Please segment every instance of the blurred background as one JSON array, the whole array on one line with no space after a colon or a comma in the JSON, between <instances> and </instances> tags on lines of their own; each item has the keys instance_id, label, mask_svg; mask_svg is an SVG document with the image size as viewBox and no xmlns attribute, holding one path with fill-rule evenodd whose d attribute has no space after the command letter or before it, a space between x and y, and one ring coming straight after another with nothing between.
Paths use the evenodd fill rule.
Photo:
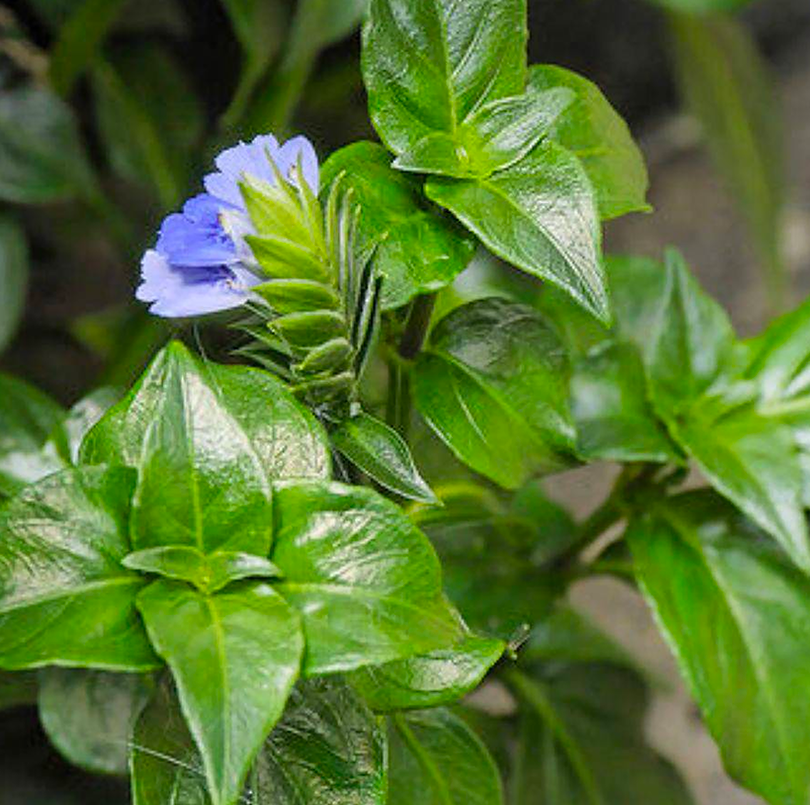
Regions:
<instances>
[{"instance_id":1,"label":"blurred background","mask_svg":"<svg viewBox=\"0 0 810 805\"><path fill-rule=\"evenodd\" d=\"M360 72L358 24L366 0L29 0L0 6L0 369L28 379L68 406L95 384L128 384L169 327L149 319L131 300L141 252L151 244L161 219L195 189L212 156L223 144L269 130L280 136L304 131L322 156L356 139L372 138ZM630 124L649 162L653 215L630 216L607 225L608 250L659 256L664 245L677 243L708 290L727 307L741 334L753 334L772 314L790 307L810 292L810 3L804 0L529 0L532 62L550 62L574 69L597 83ZM618 584L599 581L574 589L575 601L666 681L650 718L651 740L683 770L700 805L742 805L758 801L736 788L723 774L717 755L641 602ZM125 786L114 780L97 780L69 768L47 747L31 708L0 712L0 805L61 805L126 802ZM604 496L610 481L610 468L593 467L550 479L549 489L581 515Z\"/></svg>"}]
</instances>

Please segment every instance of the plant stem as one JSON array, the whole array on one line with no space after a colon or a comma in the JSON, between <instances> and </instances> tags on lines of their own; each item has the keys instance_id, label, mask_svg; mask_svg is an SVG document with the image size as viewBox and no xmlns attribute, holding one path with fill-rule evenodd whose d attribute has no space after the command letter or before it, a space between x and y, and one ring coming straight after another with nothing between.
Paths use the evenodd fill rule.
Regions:
<instances>
[{"instance_id":1,"label":"plant stem","mask_svg":"<svg viewBox=\"0 0 810 805\"><path fill-rule=\"evenodd\" d=\"M407 442L411 416L412 400L409 362L413 361L422 349L428 330L435 303L435 293L417 297L412 304L396 354L389 359L388 364L389 377L387 411L387 421Z\"/></svg>"}]
</instances>

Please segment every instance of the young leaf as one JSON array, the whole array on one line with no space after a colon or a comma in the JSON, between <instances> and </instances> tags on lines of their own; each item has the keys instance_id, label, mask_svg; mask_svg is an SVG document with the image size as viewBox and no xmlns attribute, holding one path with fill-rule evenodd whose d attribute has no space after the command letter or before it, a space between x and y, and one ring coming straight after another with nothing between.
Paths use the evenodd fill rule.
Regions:
<instances>
[{"instance_id":1,"label":"young leaf","mask_svg":"<svg viewBox=\"0 0 810 805\"><path fill-rule=\"evenodd\" d=\"M650 405L644 368L634 344L607 342L595 347L583 357L574 361L571 382L571 409L576 425L578 454L586 460L600 459L624 462L641 461L682 463L682 457Z\"/></svg>"},{"instance_id":2,"label":"young leaf","mask_svg":"<svg viewBox=\"0 0 810 805\"><path fill-rule=\"evenodd\" d=\"M20 88L4 91L0 97L0 199L20 203L42 203L65 199L77 195L87 195L96 185L80 139L78 129L71 109L55 95L40 89Z\"/></svg>"},{"instance_id":3,"label":"young leaf","mask_svg":"<svg viewBox=\"0 0 810 805\"><path fill-rule=\"evenodd\" d=\"M410 150L423 138L436 133L444 133L455 139L460 125L472 114L491 101L522 94L526 79L526 6L524 0L468 0L462 14L452 0L430 0L417 4L404 0L372 0L368 22L364 29L362 63L372 121L383 142L397 155Z\"/></svg>"},{"instance_id":4,"label":"young leaf","mask_svg":"<svg viewBox=\"0 0 810 805\"><path fill-rule=\"evenodd\" d=\"M0 219L0 353L6 347L14 335L23 313L28 283L28 253L26 239L23 231L10 216L3 215Z\"/></svg>"},{"instance_id":5,"label":"young leaf","mask_svg":"<svg viewBox=\"0 0 810 805\"><path fill-rule=\"evenodd\" d=\"M428 503L438 503L437 498L420 474L414 462L408 446L398 433L379 420L367 414L362 413L343 422L330 436L335 447L358 468L384 487L405 498Z\"/></svg>"},{"instance_id":6,"label":"young leaf","mask_svg":"<svg viewBox=\"0 0 810 805\"><path fill-rule=\"evenodd\" d=\"M280 571L268 560L255 554L217 551L207 555L189 546L177 545L149 548L128 554L121 562L124 567L146 573L153 573L170 579L186 581L195 586L203 593L214 593L235 581L250 578L274 578L280 576Z\"/></svg>"},{"instance_id":7,"label":"young leaf","mask_svg":"<svg viewBox=\"0 0 810 805\"><path fill-rule=\"evenodd\" d=\"M440 649L423 655L361 669L349 675L349 681L361 694L369 706L377 712L388 712L396 710L430 708L456 701L476 687L487 672L503 655L506 645L500 640L467 634L455 645L448 649Z\"/></svg>"},{"instance_id":8,"label":"young leaf","mask_svg":"<svg viewBox=\"0 0 810 805\"><path fill-rule=\"evenodd\" d=\"M381 805L386 802L386 739L374 716L349 686L335 678L298 682L291 694L283 716L263 746L252 768L241 802L246 805ZM210 805L200 761L170 685L163 684L137 724L133 743L132 768L134 805L164 805L174 797L178 805ZM313 756L324 762L313 762Z\"/></svg>"},{"instance_id":9,"label":"young leaf","mask_svg":"<svg viewBox=\"0 0 810 805\"><path fill-rule=\"evenodd\" d=\"M122 567L120 561L130 551L128 531L130 504L136 473L126 468L86 467L61 471L27 488L0 512L0 646L0 667L11 669L57 664L125 671L152 670L158 663L135 611L135 596L146 580Z\"/></svg>"},{"instance_id":10,"label":"young leaf","mask_svg":"<svg viewBox=\"0 0 810 805\"><path fill-rule=\"evenodd\" d=\"M651 210L646 200L648 177L644 159L627 126L596 85L574 72L552 65L537 65L529 68L529 87L541 90L564 87L576 93L576 100L554 123L548 136L579 158L595 191L602 219L611 219L631 212Z\"/></svg>"},{"instance_id":11,"label":"young leaf","mask_svg":"<svg viewBox=\"0 0 810 805\"><path fill-rule=\"evenodd\" d=\"M0 496L11 496L28 484L63 467L64 463L58 456L44 451L43 447L51 431L58 426L65 414L61 407L42 392L25 382L7 375L0 374L0 398L3 402L0 406Z\"/></svg>"},{"instance_id":12,"label":"young leaf","mask_svg":"<svg viewBox=\"0 0 810 805\"><path fill-rule=\"evenodd\" d=\"M466 267L473 255L475 240L449 217L440 214L426 202L418 179L390 168L390 155L381 145L369 142L357 142L333 153L322 167L321 177L324 188L329 188L340 176L341 186L351 190L360 208L357 248L361 251L376 249L374 259L377 272L383 277L382 294L382 309L400 307L419 294L435 291L449 284Z\"/></svg>"},{"instance_id":13,"label":"young leaf","mask_svg":"<svg viewBox=\"0 0 810 805\"><path fill-rule=\"evenodd\" d=\"M491 297L457 308L435 327L428 349L419 357L414 374L415 405L432 429L464 463L506 488L516 488L537 473L558 469L571 464L574 445L573 425L568 408L568 360L556 334L536 312L525 306Z\"/></svg>"},{"instance_id":14,"label":"young leaf","mask_svg":"<svg viewBox=\"0 0 810 805\"><path fill-rule=\"evenodd\" d=\"M39 714L42 725L50 740L63 756L72 763L95 773L125 775L128 769L129 744L135 722L153 691L154 683L150 676L80 669L46 668L39 672Z\"/></svg>"},{"instance_id":15,"label":"young leaf","mask_svg":"<svg viewBox=\"0 0 810 805\"><path fill-rule=\"evenodd\" d=\"M597 318L607 322L611 319L609 298L601 262L601 232L595 195L589 179L577 157L550 139L542 142L522 160L486 178L458 179L431 177L425 187L425 193L432 200L449 210L495 254L524 271L559 286Z\"/></svg>"},{"instance_id":16,"label":"young leaf","mask_svg":"<svg viewBox=\"0 0 810 805\"><path fill-rule=\"evenodd\" d=\"M134 505L132 529L134 549L184 544L206 552L216 550L243 551L266 557L271 537L270 513L272 480L287 477L323 477L329 468L326 437L319 425L279 382L263 371L242 367L201 364L176 342L161 352L129 395L117 405L90 431L81 449L84 462L108 460L139 466L140 474Z\"/></svg>"},{"instance_id":17,"label":"young leaf","mask_svg":"<svg viewBox=\"0 0 810 805\"><path fill-rule=\"evenodd\" d=\"M213 595L204 595L182 583L159 579L138 595L138 605L155 649L166 660L176 681L181 707L202 757L212 805L236 805L250 765L273 726L278 721L299 671L304 645L299 616L269 585L261 582L245 582Z\"/></svg>"},{"instance_id":18,"label":"young leaf","mask_svg":"<svg viewBox=\"0 0 810 805\"><path fill-rule=\"evenodd\" d=\"M442 597L440 564L429 542L396 506L368 488L313 482L281 484L275 493L275 538L272 559L285 575L276 588L302 615L307 643L304 670L309 675L345 671L372 664L377 664L448 646L458 639L460 629L456 614Z\"/></svg>"},{"instance_id":19,"label":"young leaf","mask_svg":"<svg viewBox=\"0 0 810 805\"><path fill-rule=\"evenodd\" d=\"M503 801L503 792L499 773L494 761L481 741L461 719L445 709L439 708L395 715L389 719L389 805L500 805Z\"/></svg>"},{"instance_id":20,"label":"young leaf","mask_svg":"<svg viewBox=\"0 0 810 805\"><path fill-rule=\"evenodd\" d=\"M587 664L579 666L563 666L552 674L509 672L509 685L521 703L518 743L514 754L511 799L515 805L532 805L539 800L546 805L649 805L690 805L693 801L675 769L646 744L643 732L643 715L647 705L646 690L638 676L624 669L601 664Z\"/></svg>"},{"instance_id":21,"label":"young leaf","mask_svg":"<svg viewBox=\"0 0 810 805\"><path fill-rule=\"evenodd\" d=\"M801 681L810 673L810 581L738 513L711 492L695 492L654 504L630 524L628 534L643 590L718 743L727 770L734 778L775 805L794 805L807 800L810 789L810 700Z\"/></svg>"}]
</instances>

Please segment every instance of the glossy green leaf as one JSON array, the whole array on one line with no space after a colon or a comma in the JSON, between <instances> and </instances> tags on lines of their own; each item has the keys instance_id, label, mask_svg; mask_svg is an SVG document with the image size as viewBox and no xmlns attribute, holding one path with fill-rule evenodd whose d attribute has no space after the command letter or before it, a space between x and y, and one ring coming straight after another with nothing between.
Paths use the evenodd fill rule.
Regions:
<instances>
[{"instance_id":1,"label":"glossy green leaf","mask_svg":"<svg viewBox=\"0 0 810 805\"><path fill-rule=\"evenodd\" d=\"M271 540L270 498L272 480L288 477L323 477L329 473L327 438L320 426L278 381L265 372L244 367L203 364L175 342L157 356L133 390L92 429L83 443L82 458L87 462L107 460L140 466L140 478L133 511L133 545L136 550L168 544L186 544L206 552L214 550L243 551L266 556Z\"/></svg>"},{"instance_id":2,"label":"glossy green leaf","mask_svg":"<svg viewBox=\"0 0 810 805\"><path fill-rule=\"evenodd\" d=\"M135 609L135 597L146 581L141 577L124 569L119 562L130 551L128 530L130 505L136 474L127 468L86 467L61 471L27 488L0 511L0 656L0 667L11 669L57 664L126 671L150 670L157 664Z\"/></svg>"},{"instance_id":3,"label":"glossy green leaf","mask_svg":"<svg viewBox=\"0 0 810 805\"><path fill-rule=\"evenodd\" d=\"M132 43L114 49L108 58L98 61L92 74L99 128L111 167L122 176L138 184L149 183L153 187L162 206L168 209L180 203L187 189L192 166L190 155L198 148L204 125L203 112L179 65L168 50L151 43ZM167 105L173 109L173 115L165 115Z\"/></svg>"},{"instance_id":4,"label":"glossy green leaf","mask_svg":"<svg viewBox=\"0 0 810 805\"><path fill-rule=\"evenodd\" d=\"M80 669L46 668L39 672L39 714L42 725L51 742L68 761L92 772L125 775L128 770L129 745L134 724L151 695L154 685L150 676Z\"/></svg>"},{"instance_id":5,"label":"glossy green leaf","mask_svg":"<svg viewBox=\"0 0 810 805\"><path fill-rule=\"evenodd\" d=\"M534 474L569 466L574 446L573 424L568 409L568 359L553 329L533 309L497 298L478 300L453 311L435 327L428 347L418 359L414 376L415 403L428 424L463 462L506 488L517 488Z\"/></svg>"},{"instance_id":6,"label":"glossy green leaf","mask_svg":"<svg viewBox=\"0 0 810 805\"><path fill-rule=\"evenodd\" d=\"M611 342L598 345L583 357L574 361L571 382L571 408L577 431L577 450L580 456L589 460L599 459L623 462L639 461L662 462L682 462L680 452L655 414L649 401L644 367L636 349L632 344Z\"/></svg>"},{"instance_id":7,"label":"glossy green leaf","mask_svg":"<svg viewBox=\"0 0 810 805\"><path fill-rule=\"evenodd\" d=\"M390 166L391 157L381 145L368 142L357 142L333 153L323 165L321 176L323 186L328 189L340 175L341 186L352 191L360 208L358 249L365 251L375 249L375 268L383 278L382 295L382 309L399 308L416 295L434 291L446 286L466 267L473 255L475 241L449 217L430 207L424 196L418 179L394 170Z\"/></svg>"},{"instance_id":8,"label":"glossy green leaf","mask_svg":"<svg viewBox=\"0 0 810 805\"><path fill-rule=\"evenodd\" d=\"M440 564L428 540L394 504L369 489L332 483L290 483L279 486L275 496L275 538L272 559L285 575L276 588L302 615L307 644L304 668L308 675L350 670L369 664L377 664L449 646L459 638L457 615L447 605L442 595Z\"/></svg>"},{"instance_id":9,"label":"glossy green leaf","mask_svg":"<svg viewBox=\"0 0 810 805\"><path fill-rule=\"evenodd\" d=\"M529 68L529 87L544 90L563 87L575 92L576 100L554 123L549 136L580 159L590 179L597 197L600 215L604 219L611 219L631 212L651 210L646 200L648 177L643 155L634 141L627 125L595 84L574 72L552 65L536 65Z\"/></svg>"},{"instance_id":10,"label":"glossy green leaf","mask_svg":"<svg viewBox=\"0 0 810 805\"><path fill-rule=\"evenodd\" d=\"M382 805L386 801L385 736L373 715L349 686L339 680L321 678L298 683L291 693L283 716L260 751L252 768L241 801L245 805ZM170 685L163 684L136 727L132 759L134 805L165 805L173 800L178 805L210 805L201 764Z\"/></svg>"},{"instance_id":11,"label":"glossy green leaf","mask_svg":"<svg viewBox=\"0 0 810 805\"><path fill-rule=\"evenodd\" d=\"M688 109L699 121L713 158L746 220L763 264L773 303L780 304L785 282L782 217L786 202L785 149L781 112L769 67L744 23L728 15L671 14L669 19L676 76ZM665 0L672 6L684 10L723 10L740 4L740 0Z\"/></svg>"},{"instance_id":12,"label":"glossy green leaf","mask_svg":"<svg viewBox=\"0 0 810 805\"><path fill-rule=\"evenodd\" d=\"M182 710L202 756L209 791L214 805L235 805L248 771L267 735L282 714L289 693L298 675L304 646L299 616L268 584L260 582L245 582L208 597L181 583L159 579L138 595L138 604L154 647L168 664L176 682Z\"/></svg>"},{"instance_id":13,"label":"glossy green leaf","mask_svg":"<svg viewBox=\"0 0 810 805\"><path fill-rule=\"evenodd\" d=\"M358 468L379 484L402 497L428 503L437 503L437 498L419 473L407 444L398 433L383 422L365 413L346 420L330 434L333 445Z\"/></svg>"},{"instance_id":14,"label":"glossy green leaf","mask_svg":"<svg viewBox=\"0 0 810 805\"><path fill-rule=\"evenodd\" d=\"M486 177L517 162L527 155L549 132L561 115L575 99L574 93L563 87L542 90L529 86L523 95L493 100L475 111L453 132L431 134L418 141L412 148L400 154L393 163L393 167L405 171L436 174L459 178Z\"/></svg>"},{"instance_id":15,"label":"glossy green leaf","mask_svg":"<svg viewBox=\"0 0 810 805\"><path fill-rule=\"evenodd\" d=\"M24 310L28 283L28 250L24 232L11 217L3 215L0 219L0 352L6 347L16 332Z\"/></svg>"},{"instance_id":16,"label":"glossy green leaf","mask_svg":"<svg viewBox=\"0 0 810 805\"><path fill-rule=\"evenodd\" d=\"M430 708L456 701L476 687L490 668L501 658L506 647L504 641L467 634L453 647L398 661L368 667L352 673L348 678L372 709L379 712L387 712L405 709Z\"/></svg>"},{"instance_id":17,"label":"glossy green leaf","mask_svg":"<svg viewBox=\"0 0 810 805\"><path fill-rule=\"evenodd\" d=\"M46 454L43 448L50 432L57 427L65 414L61 407L42 392L25 382L7 375L0 374L0 458L0 495L11 496L30 483L63 467L63 461L53 454Z\"/></svg>"},{"instance_id":18,"label":"glossy green leaf","mask_svg":"<svg viewBox=\"0 0 810 805\"><path fill-rule=\"evenodd\" d=\"M795 805L807 800L810 789L810 764L808 760L810 704L803 682L810 670L810 611L810 581L733 509L711 492L696 492L652 505L631 523L628 532L640 583L719 747L727 770L734 778L775 805Z\"/></svg>"},{"instance_id":19,"label":"glossy green leaf","mask_svg":"<svg viewBox=\"0 0 810 805\"><path fill-rule=\"evenodd\" d=\"M589 179L577 157L553 141L545 140L519 162L486 178L459 180L431 176L424 189L430 199L449 210L494 253L516 267L560 287L597 318L609 322L611 317L609 298L601 262L601 232L595 194Z\"/></svg>"},{"instance_id":20,"label":"glossy green leaf","mask_svg":"<svg viewBox=\"0 0 810 805\"><path fill-rule=\"evenodd\" d=\"M544 676L513 671L508 676L509 685L521 703L518 739L514 754L510 801L518 805L533 805L539 801L547 805L649 805L690 805L693 801L676 770L645 743L642 718L647 705L646 691L639 677L624 669L598 664L559 667L555 673Z\"/></svg>"},{"instance_id":21,"label":"glossy green leaf","mask_svg":"<svg viewBox=\"0 0 810 805\"><path fill-rule=\"evenodd\" d=\"M389 805L498 805L503 802L503 791L497 767L482 742L461 719L445 709L440 708L395 715L389 719Z\"/></svg>"},{"instance_id":22,"label":"glossy green leaf","mask_svg":"<svg viewBox=\"0 0 810 805\"><path fill-rule=\"evenodd\" d=\"M526 6L524 0L469 0L462 14L452 0L429 0L416 4L407 0L372 0L369 19L364 29L362 62L371 119L383 142L397 155L409 151L427 136L442 132L455 138L462 123L489 102L521 94L525 89Z\"/></svg>"},{"instance_id":23,"label":"glossy green leaf","mask_svg":"<svg viewBox=\"0 0 810 805\"><path fill-rule=\"evenodd\" d=\"M276 578L281 573L269 560L253 554L217 551L207 555L190 546L174 545L146 549L128 554L122 561L122 565L130 569L191 583L204 593L215 593L232 582L250 578Z\"/></svg>"},{"instance_id":24,"label":"glossy green leaf","mask_svg":"<svg viewBox=\"0 0 810 805\"><path fill-rule=\"evenodd\" d=\"M383 805L387 803L386 736L381 726L359 696L346 683L334 678L320 678L301 682L294 688L283 716L259 755L250 778L250 787L254 792L252 805L293 805L300 802L309 805Z\"/></svg>"},{"instance_id":25,"label":"glossy green leaf","mask_svg":"<svg viewBox=\"0 0 810 805\"><path fill-rule=\"evenodd\" d=\"M22 203L45 203L89 193L95 184L79 135L78 129L71 109L56 96L44 90L24 87L5 91L0 96L0 200Z\"/></svg>"}]
</instances>

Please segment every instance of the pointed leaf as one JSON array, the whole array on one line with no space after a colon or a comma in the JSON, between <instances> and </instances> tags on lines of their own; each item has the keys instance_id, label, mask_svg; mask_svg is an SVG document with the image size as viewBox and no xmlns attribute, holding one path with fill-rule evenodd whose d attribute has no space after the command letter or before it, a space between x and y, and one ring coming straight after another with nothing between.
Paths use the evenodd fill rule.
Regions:
<instances>
[{"instance_id":1,"label":"pointed leaf","mask_svg":"<svg viewBox=\"0 0 810 805\"><path fill-rule=\"evenodd\" d=\"M418 471L408 446L398 433L381 421L365 413L346 420L329 435L336 448L358 468L384 487L405 498L434 504L438 500Z\"/></svg>"},{"instance_id":2,"label":"pointed leaf","mask_svg":"<svg viewBox=\"0 0 810 805\"><path fill-rule=\"evenodd\" d=\"M615 218L630 212L651 210L646 198L648 179L644 158L625 123L596 85L574 72L552 65L537 65L529 68L529 87L546 90L559 87L567 88L576 94L576 100L553 124L548 136L580 159L595 191L601 217L605 219Z\"/></svg>"},{"instance_id":3,"label":"pointed leaf","mask_svg":"<svg viewBox=\"0 0 810 805\"><path fill-rule=\"evenodd\" d=\"M128 532L130 504L136 473L126 468L85 467L61 471L27 488L0 512L0 649L0 667L12 669L58 664L126 671L150 670L158 664L135 610L134 599L146 579L121 567L120 561L130 550Z\"/></svg>"},{"instance_id":4,"label":"pointed leaf","mask_svg":"<svg viewBox=\"0 0 810 805\"><path fill-rule=\"evenodd\" d=\"M582 166L576 157L553 141L542 142L522 160L487 178L458 180L431 177L426 184L425 193L432 200L449 210L495 254L524 271L555 284L572 296L581 306L601 320L609 322L611 317L608 293L601 263L601 232L594 191Z\"/></svg>"},{"instance_id":5,"label":"pointed leaf","mask_svg":"<svg viewBox=\"0 0 810 805\"><path fill-rule=\"evenodd\" d=\"M506 645L504 641L467 634L454 646L407 659L361 669L351 674L349 679L371 708L378 712L434 707L456 701L477 687L487 672L503 655Z\"/></svg>"},{"instance_id":6,"label":"pointed leaf","mask_svg":"<svg viewBox=\"0 0 810 805\"><path fill-rule=\"evenodd\" d=\"M249 768L266 737L282 713L290 691L298 675L304 645L298 616L269 585L259 582L245 582L208 597L182 583L162 580L151 583L138 597L138 605L155 649L167 661L176 682L182 709L203 759L209 791L214 805L235 805Z\"/></svg>"},{"instance_id":7,"label":"pointed leaf","mask_svg":"<svg viewBox=\"0 0 810 805\"><path fill-rule=\"evenodd\" d=\"M321 483L289 483L278 487L275 499L276 536L271 558L285 574L277 589L302 614L307 642L305 670L308 675L349 670L366 665L381 663L448 646L460 636L457 617L442 597L440 564L429 542L396 505L367 488Z\"/></svg>"},{"instance_id":8,"label":"pointed leaf","mask_svg":"<svg viewBox=\"0 0 810 805\"><path fill-rule=\"evenodd\" d=\"M488 102L522 93L525 86L526 6L524 0L468 0L462 14L453 0L430 0L417 4L404 0L372 0L363 40L363 73L369 97L369 109L372 121L383 142L397 155L411 149L423 138L438 131L455 135L460 124Z\"/></svg>"},{"instance_id":9,"label":"pointed leaf","mask_svg":"<svg viewBox=\"0 0 810 805\"><path fill-rule=\"evenodd\" d=\"M810 673L810 580L784 559L780 552L734 510L711 492L696 492L657 503L631 523L628 534L642 588L717 741L727 770L734 778L775 805L795 805L807 800L810 789L810 700L801 681Z\"/></svg>"},{"instance_id":10,"label":"pointed leaf","mask_svg":"<svg viewBox=\"0 0 810 805\"><path fill-rule=\"evenodd\" d=\"M552 328L531 308L491 297L473 302L453 311L435 327L428 347L418 359L414 376L414 391L417 408L433 430L463 462L506 488L516 488L537 473L559 469L571 464L574 445L573 425L568 408L567 376L569 369L564 349Z\"/></svg>"},{"instance_id":11,"label":"pointed leaf","mask_svg":"<svg viewBox=\"0 0 810 805\"><path fill-rule=\"evenodd\" d=\"M389 761L390 790L389 805L498 805L503 802L503 792L499 773L494 761L481 741L461 719L443 708L394 715L389 721L390 756Z\"/></svg>"}]
</instances>

